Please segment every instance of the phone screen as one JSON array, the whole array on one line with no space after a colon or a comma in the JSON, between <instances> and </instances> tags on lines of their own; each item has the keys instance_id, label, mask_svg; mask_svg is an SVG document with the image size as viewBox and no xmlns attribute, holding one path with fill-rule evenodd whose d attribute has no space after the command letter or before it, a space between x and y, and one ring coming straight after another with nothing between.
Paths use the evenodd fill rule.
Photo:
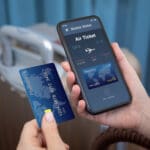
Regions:
<instances>
[{"instance_id":1,"label":"phone screen","mask_svg":"<svg viewBox=\"0 0 150 150\"><path fill-rule=\"evenodd\" d=\"M97 17L91 17L72 21L61 24L61 30L63 35L64 41L67 46L67 50L71 59L72 64L78 76L79 81L82 85L84 97L88 99L88 104L96 108L99 102L101 104L103 103L109 107L111 107L112 103L116 104L115 103L122 100L120 98L124 95L125 100L129 95L123 79L118 66L110 44L107 37L103 27L100 21Z\"/></svg>"}]
</instances>

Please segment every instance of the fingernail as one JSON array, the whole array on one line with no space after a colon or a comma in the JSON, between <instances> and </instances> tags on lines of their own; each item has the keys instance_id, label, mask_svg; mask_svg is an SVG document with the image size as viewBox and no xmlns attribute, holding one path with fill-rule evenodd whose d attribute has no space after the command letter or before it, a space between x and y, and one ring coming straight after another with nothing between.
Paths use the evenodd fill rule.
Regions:
<instances>
[{"instance_id":1,"label":"fingernail","mask_svg":"<svg viewBox=\"0 0 150 150\"><path fill-rule=\"evenodd\" d=\"M45 112L45 118L47 122L55 121L54 120L54 119L51 109L47 109L43 112Z\"/></svg>"},{"instance_id":2,"label":"fingernail","mask_svg":"<svg viewBox=\"0 0 150 150\"><path fill-rule=\"evenodd\" d=\"M119 46L119 45L116 41L115 44L118 48Z\"/></svg>"}]
</instances>

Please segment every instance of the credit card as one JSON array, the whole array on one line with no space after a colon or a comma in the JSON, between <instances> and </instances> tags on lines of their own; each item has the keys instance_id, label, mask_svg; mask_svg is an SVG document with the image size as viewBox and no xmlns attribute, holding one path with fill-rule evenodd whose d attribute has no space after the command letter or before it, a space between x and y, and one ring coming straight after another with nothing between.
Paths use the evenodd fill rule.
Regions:
<instances>
[{"instance_id":1,"label":"credit card","mask_svg":"<svg viewBox=\"0 0 150 150\"><path fill-rule=\"evenodd\" d=\"M38 123L39 127L41 127L41 124L44 113L50 110L52 111L56 121L58 124L68 120L74 119L74 115L70 105L66 94L62 84L55 66L52 62L48 64L42 65L29 68L23 69L19 71L25 88L26 92L28 98L33 111L35 117Z\"/></svg>"}]
</instances>

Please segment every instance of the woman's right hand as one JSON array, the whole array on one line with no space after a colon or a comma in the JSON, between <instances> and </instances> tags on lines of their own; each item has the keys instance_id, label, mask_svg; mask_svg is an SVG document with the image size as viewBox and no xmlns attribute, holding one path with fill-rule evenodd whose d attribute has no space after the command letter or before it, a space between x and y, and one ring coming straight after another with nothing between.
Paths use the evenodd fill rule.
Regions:
<instances>
[{"instance_id":1,"label":"woman's right hand","mask_svg":"<svg viewBox=\"0 0 150 150\"><path fill-rule=\"evenodd\" d=\"M67 84L70 91L71 102L76 109L79 115L91 120L107 125L114 127L121 128L131 128L136 130L143 134L148 135L146 136L150 137L150 125L149 127L150 121L150 108L149 110L150 104L150 100L139 78L134 70L127 60L117 43L112 43L112 48L113 50L123 75L131 94L132 98L132 103L123 107L122 107L106 112L96 115L92 115L86 111L86 104L84 100L83 99L79 99L80 91L81 91L79 85L75 83L75 76L71 69L71 68L68 62L64 62L63 61L62 66L67 73Z\"/></svg>"}]
</instances>

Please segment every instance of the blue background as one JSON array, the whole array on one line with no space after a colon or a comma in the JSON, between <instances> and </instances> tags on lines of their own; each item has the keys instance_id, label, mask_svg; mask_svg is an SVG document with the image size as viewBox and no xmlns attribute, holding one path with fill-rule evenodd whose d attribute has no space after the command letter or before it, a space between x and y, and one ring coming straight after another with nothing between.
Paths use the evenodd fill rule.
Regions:
<instances>
[{"instance_id":1,"label":"blue background","mask_svg":"<svg viewBox=\"0 0 150 150\"><path fill-rule=\"evenodd\" d=\"M28 26L40 22L46 22L50 24L55 25L60 21L65 19L77 17L94 14L99 16L102 19L110 40L113 41L118 41L121 47L127 47L136 55L140 62L142 66L142 80L150 95L150 66L149 68L150 61L150 45L149 41L150 37L150 14L149 10L150 4L150 0L0 0L0 26L6 24L10 24L20 26Z\"/></svg>"}]
</instances>

